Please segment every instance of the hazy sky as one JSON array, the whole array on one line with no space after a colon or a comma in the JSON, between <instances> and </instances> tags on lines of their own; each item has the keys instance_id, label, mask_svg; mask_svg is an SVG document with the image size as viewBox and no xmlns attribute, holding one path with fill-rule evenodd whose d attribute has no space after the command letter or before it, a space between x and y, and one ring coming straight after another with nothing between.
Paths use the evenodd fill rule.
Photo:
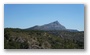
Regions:
<instances>
[{"instance_id":1,"label":"hazy sky","mask_svg":"<svg viewBox=\"0 0 90 55\"><path fill-rule=\"evenodd\" d=\"M4 27L7 28L5 27L20 28L28 28L36 25L40 25L47 24L51 22L53 22L57 20L57 21L68 29L76 29L82 31L84 30L84 5L82 4L5 4L4 7Z\"/></svg>"}]
</instances>

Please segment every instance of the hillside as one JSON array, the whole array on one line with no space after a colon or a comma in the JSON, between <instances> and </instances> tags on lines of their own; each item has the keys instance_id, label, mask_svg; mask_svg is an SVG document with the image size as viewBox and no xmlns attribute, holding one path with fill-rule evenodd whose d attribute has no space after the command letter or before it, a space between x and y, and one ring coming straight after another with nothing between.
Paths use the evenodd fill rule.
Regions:
<instances>
[{"instance_id":1,"label":"hillside","mask_svg":"<svg viewBox=\"0 0 90 55\"><path fill-rule=\"evenodd\" d=\"M52 30L54 31L49 31L35 30L27 30L21 29L9 28L5 28L4 31L4 48L7 49L84 49L84 32L76 32L62 31L58 31L54 30L56 31Z\"/></svg>"}]
</instances>

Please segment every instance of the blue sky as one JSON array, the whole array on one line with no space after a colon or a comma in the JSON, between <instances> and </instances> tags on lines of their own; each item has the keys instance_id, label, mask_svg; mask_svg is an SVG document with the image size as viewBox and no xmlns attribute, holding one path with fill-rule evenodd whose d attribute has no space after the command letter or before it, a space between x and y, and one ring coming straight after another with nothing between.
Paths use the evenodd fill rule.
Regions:
<instances>
[{"instance_id":1,"label":"blue sky","mask_svg":"<svg viewBox=\"0 0 90 55\"><path fill-rule=\"evenodd\" d=\"M5 4L4 7L4 28L8 27L15 28L22 28L22 29L31 27L36 25L40 25L47 24L51 22L53 22L57 20L57 21L68 29L76 29L82 31L84 30L84 5L82 4Z\"/></svg>"}]
</instances>

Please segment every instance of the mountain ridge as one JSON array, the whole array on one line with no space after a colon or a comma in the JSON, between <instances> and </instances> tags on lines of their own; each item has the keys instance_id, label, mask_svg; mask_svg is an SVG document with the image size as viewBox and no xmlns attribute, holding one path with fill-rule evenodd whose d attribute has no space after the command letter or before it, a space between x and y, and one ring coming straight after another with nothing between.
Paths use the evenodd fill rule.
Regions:
<instances>
[{"instance_id":1,"label":"mountain ridge","mask_svg":"<svg viewBox=\"0 0 90 55\"><path fill-rule=\"evenodd\" d=\"M26 29L31 30L43 30L47 31L52 30L62 30L74 32L77 32L79 30L72 29L68 29L57 21L52 22L47 24L41 25L43 26L36 25L32 27Z\"/></svg>"}]
</instances>

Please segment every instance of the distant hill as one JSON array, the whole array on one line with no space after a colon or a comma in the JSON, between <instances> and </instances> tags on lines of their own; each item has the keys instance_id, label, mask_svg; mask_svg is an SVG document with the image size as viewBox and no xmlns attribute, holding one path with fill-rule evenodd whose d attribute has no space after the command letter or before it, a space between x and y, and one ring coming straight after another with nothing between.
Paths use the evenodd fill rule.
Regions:
<instances>
[{"instance_id":1,"label":"distant hill","mask_svg":"<svg viewBox=\"0 0 90 55\"><path fill-rule=\"evenodd\" d=\"M78 30L69 29L65 29L67 28L65 27L58 22L59 21L55 21L48 24L45 24L41 26L36 25L36 26L28 28L26 29L31 30L42 30L46 31L55 30L64 30L73 32L77 32Z\"/></svg>"}]
</instances>

